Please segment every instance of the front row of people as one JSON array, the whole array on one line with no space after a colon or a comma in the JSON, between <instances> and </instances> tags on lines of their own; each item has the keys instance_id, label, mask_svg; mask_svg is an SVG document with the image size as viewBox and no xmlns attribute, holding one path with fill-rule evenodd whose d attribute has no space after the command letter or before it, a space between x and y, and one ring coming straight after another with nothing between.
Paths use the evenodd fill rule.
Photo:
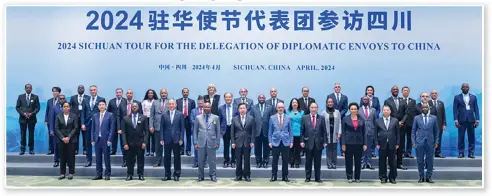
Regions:
<instances>
[{"instance_id":1,"label":"front row of people","mask_svg":"<svg viewBox=\"0 0 492 196\"><path fill-rule=\"evenodd\" d=\"M361 168L363 164L362 158L369 156L371 152L364 154L370 144L371 138L367 138L367 131L374 130L375 144L380 153L379 168L379 177L382 183L389 181L394 184L397 176L396 163L396 151L399 147L400 127L396 118L390 117L391 111L389 106L383 106L383 118L378 119L370 118L371 112L365 110L360 113L358 104L354 103L349 104L350 115L341 119L340 114L333 106L333 101L330 97L327 101L327 109L319 116L317 103L311 103L309 107L309 114L303 115L300 124L300 146L305 150L306 156L305 170L306 174L305 182L310 182L312 175L312 166L314 161L314 181L321 183L321 160L322 150L327 146L327 162L330 168L335 168L336 162L336 142L341 140L342 150L345 150L346 172L348 182L360 182ZM210 180L216 183L216 151L220 145L221 132L219 117L211 113L211 103L204 103L203 110L194 120L193 129L194 146L198 156L198 181L203 181L205 162L208 162ZM144 151L148 142L149 119L138 112L140 108L137 103L132 103L131 108L131 114L125 117L121 123L123 147L127 154L127 180L133 180L135 161L137 161L137 172L139 180L144 180ZM422 115L416 116L412 128L412 145L416 149L419 174L419 183L426 181L433 184L431 177L433 169L434 150L437 146L439 137L436 117L429 114L429 105L421 104ZM289 182L288 176L289 152L294 145L293 124L290 115L285 114L285 107L283 103L278 103L276 107L277 113L270 116L268 127L268 143L273 155L271 181L277 181L278 161L282 154L282 180ZM237 162L235 181L251 181L250 158L250 153L255 144L256 130L255 122L252 116L247 113L247 105L242 103L238 105L239 115L232 118L231 127L231 146L235 151ZM176 110L176 102L169 100L169 112L161 119L161 127L160 144L164 146L165 150L164 160L165 174L163 181L171 180L171 151L174 155L174 170L173 177L175 181L179 181L181 171L180 146L183 142L184 127L183 114ZM102 172L102 159L104 156L105 168L105 180L110 180L111 171L109 146L111 145L115 123L115 116L111 113L106 111L106 102L101 100L98 104L99 113L92 115L91 142L96 152L96 176L93 180L103 179ZM78 120L75 114L70 113L70 102L62 102L62 112L56 116L53 134L57 135L58 149L60 156L60 180L65 178L67 164L69 168L69 180L73 179L75 158L74 149L78 126ZM387 162L391 169L387 176ZM424 164L427 168L427 172L424 176ZM355 171L352 169L355 161Z\"/></svg>"}]
</instances>

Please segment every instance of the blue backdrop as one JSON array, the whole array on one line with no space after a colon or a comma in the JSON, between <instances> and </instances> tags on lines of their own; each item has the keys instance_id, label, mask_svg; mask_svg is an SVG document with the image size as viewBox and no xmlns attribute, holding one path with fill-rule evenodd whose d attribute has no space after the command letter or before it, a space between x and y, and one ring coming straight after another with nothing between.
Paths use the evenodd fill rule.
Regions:
<instances>
[{"instance_id":1,"label":"blue backdrop","mask_svg":"<svg viewBox=\"0 0 492 196\"><path fill-rule=\"evenodd\" d=\"M257 94L263 93L268 97L270 87L278 88L278 97L287 101L294 97L301 97L301 87L306 86L311 89L310 94L324 109L326 96L333 92L333 85L336 81L342 84L342 93L348 96L350 102L359 101L367 85L375 85L376 96L383 102L390 94L390 88L394 85L411 87L411 97L418 100L421 92L436 89L446 106L447 129L443 135L443 155L457 155L457 129L453 124L452 103L454 95L459 94L461 83L468 82L471 87L470 93L477 95L482 115L482 79L483 70L482 7L277 7L206 7L207 10L218 11L217 30L200 31L198 17L201 7L38 7L8 6L7 11L7 129L7 151L18 151L20 143L19 116L15 109L16 97L24 91L24 84L33 83L33 93L40 96L41 107L35 132L35 151L47 152L48 131L43 122L47 99L52 98L51 87L58 86L62 88L62 93L68 96L74 95L79 84L85 85L87 95L89 85L96 84L99 88L99 94L108 100L115 97L114 92L117 87L134 90L136 99L142 100L147 89L151 88L157 91L167 87L170 97L179 98L183 87L189 88L191 99L206 93L207 84L214 83L220 95L231 91L237 98L240 87L246 87L249 91L249 97L256 101ZM426 43L439 44L439 50L373 50L369 49L351 50L203 50L161 49L139 50L126 49L114 50L58 50L59 43L85 43L90 42L176 42L217 43L221 42L272 43L324 43L328 42L349 43L405 43ZM130 13L127 23L137 10L141 10L143 25L141 31L131 27L127 30L85 30L92 17L86 17L91 9L101 14L104 10L110 10L114 15L119 9ZM183 9L192 11L192 26L182 31L170 24L170 30L152 31L148 25L150 20L149 11L164 10L169 14L169 23L177 22L172 13ZM294 31L294 10L314 10L314 31ZM371 11L383 11L388 13L388 30L367 30L368 21L367 14ZM270 25L271 11L280 10L288 11L290 29L273 30ZM333 10L339 18L336 28L325 31L321 31L317 16L325 10ZM355 9L364 14L361 31L345 29L344 10L352 13ZM403 29L392 30L393 20L393 11L411 11L411 30ZM267 27L259 31L254 20L251 30L247 30L248 22L244 19L250 10L264 10L266 17L262 22ZM241 12L238 28L228 31L220 13L225 10L236 10ZM234 65L288 65L291 70L236 70ZM328 71L316 71L295 70L298 65L332 65L336 69ZM476 130L476 155L482 155L482 123ZM192 70L192 65L220 65L220 70ZM187 64L187 70L175 70L176 65ZM171 65L170 70L161 69L160 65ZM115 26L120 19L114 19Z\"/></svg>"}]
</instances>

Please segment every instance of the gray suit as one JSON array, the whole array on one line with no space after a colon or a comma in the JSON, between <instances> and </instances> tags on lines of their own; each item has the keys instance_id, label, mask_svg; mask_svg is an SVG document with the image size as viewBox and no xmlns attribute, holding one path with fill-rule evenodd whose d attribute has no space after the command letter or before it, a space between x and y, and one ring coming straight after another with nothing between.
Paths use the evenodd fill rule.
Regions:
<instances>
[{"instance_id":1,"label":"gray suit","mask_svg":"<svg viewBox=\"0 0 492 196\"><path fill-rule=\"evenodd\" d=\"M161 137L160 138L161 132L160 134L161 128L161 120L162 114L163 114L168 111L168 102L169 101L165 100L163 109L160 103L164 100L161 99L153 101L150 112L149 121L149 128L154 128L154 142L156 149L156 157L155 164L161 165L163 154L163 147L160 143ZM150 138L150 133L149 136Z\"/></svg>"},{"instance_id":2,"label":"gray suit","mask_svg":"<svg viewBox=\"0 0 492 196\"><path fill-rule=\"evenodd\" d=\"M368 117L365 116L365 110L364 106L361 106L358 112L358 115L364 120L365 132L366 130L367 149L363 154L362 161L361 165L362 164L372 165L371 157L374 151L375 147L375 129L376 119L378 118L376 109L373 108L369 106L367 110L368 114Z\"/></svg>"},{"instance_id":3,"label":"gray suit","mask_svg":"<svg viewBox=\"0 0 492 196\"><path fill-rule=\"evenodd\" d=\"M209 167L209 177L216 176L216 152L217 148L220 144L221 133L220 132L220 121L218 116L213 114L209 114L208 120L205 119L207 114L197 115L195 122L193 130L193 138L196 138L193 143L198 146L198 163L199 167L198 169L199 173L198 178L204 178L204 171L205 159L207 156Z\"/></svg>"}]
</instances>

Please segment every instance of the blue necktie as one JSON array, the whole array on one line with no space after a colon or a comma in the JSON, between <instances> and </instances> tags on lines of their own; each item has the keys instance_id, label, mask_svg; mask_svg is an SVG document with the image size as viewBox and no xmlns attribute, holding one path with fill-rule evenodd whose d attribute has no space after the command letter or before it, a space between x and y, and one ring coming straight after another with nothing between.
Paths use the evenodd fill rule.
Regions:
<instances>
[{"instance_id":1,"label":"blue necktie","mask_svg":"<svg viewBox=\"0 0 492 196\"><path fill-rule=\"evenodd\" d=\"M138 116L134 115L133 116L133 126L135 130L136 128L136 117Z\"/></svg>"},{"instance_id":2,"label":"blue necktie","mask_svg":"<svg viewBox=\"0 0 492 196\"><path fill-rule=\"evenodd\" d=\"M26 100L28 105L29 105L30 101L30 96L28 95Z\"/></svg>"},{"instance_id":3,"label":"blue necktie","mask_svg":"<svg viewBox=\"0 0 492 196\"><path fill-rule=\"evenodd\" d=\"M424 115L424 125L428 124L427 123L427 115Z\"/></svg>"},{"instance_id":4,"label":"blue necktie","mask_svg":"<svg viewBox=\"0 0 492 196\"><path fill-rule=\"evenodd\" d=\"M205 119L207 123L208 121L208 116L209 118L208 114L205 114Z\"/></svg>"}]
</instances>

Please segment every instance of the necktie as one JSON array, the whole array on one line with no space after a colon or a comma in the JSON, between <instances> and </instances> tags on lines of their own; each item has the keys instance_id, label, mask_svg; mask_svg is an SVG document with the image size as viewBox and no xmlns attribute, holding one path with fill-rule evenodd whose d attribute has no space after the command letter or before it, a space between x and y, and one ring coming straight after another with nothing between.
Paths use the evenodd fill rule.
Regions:
<instances>
[{"instance_id":1,"label":"necktie","mask_svg":"<svg viewBox=\"0 0 492 196\"><path fill-rule=\"evenodd\" d=\"M100 115L99 130L99 137L101 137L102 122L104 117L104 113L101 113Z\"/></svg>"},{"instance_id":2,"label":"necktie","mask_svg":"<svg viewBox=\"0 0 492 196\"><path fill-rule=\"evenodd\" d=\"M242 115L241 120L242 125L244 128L245 122L245 117L243 116Z\"/></svg>"},{"instance_id":3,"label":"necktie","mask_svg":"<svg viewBox=\"0 0 492 196\"><path fill-rule=\"evenodd\" d=\"M227 119L227 125L230 125L231 124L230 117L231 116L230 113L230 105L227 105L226 117Z\"/></svg>"},{"instance_id":4,"label":"necktie","mask_svg":"<svg viewBox=\"0 0 492 196\"><path fill-rule=\"evenodd\" d=\"M81 96L79 96L78 103L81 104L82 104L83 100L83 97Z\"/></svg>"},{"instance_id":5,"label":"necktie","mask_svg":"<svg viewBox=\"0 0 492 196\"><path fill-rule=\"evenodd\" d=\"M94 104L94 97L91 97L91 103L90 101L91 105L90 103L90 108L92 111Z\"/></svg>"},{"instance_id":6,"label":"necktie","mask_svg":"<svg viewBox=\"0 0 492 196\"><path fill-rule=\"evenodd\" d=\"M424 125L428 124L427 123L427 115L424 115Z\"/></svg>"},{"instance_id":7,"label":"necktie","mask_svg":"<svg viewBox=\"0 0 492 196\"><path fill-rule=\"evenodd\" d=\"M260 108L261 117L263 117L264 109L263 103L262 105L261 103Z\"/></svg>"},{"instance_id":8,"label":"necktie","mask_svg":"<svg viewBox=\"0 0 492 196\"><path fill-rule=\"evenodd\" d=\"M340 97L338 93L336 95L337 103L341 102L340 101L339 97Z\"/></svg>"},{"instance_id":9,"label":"necktie","mask_svg":"<svg viewBox=\"0 0 492 196\"><path fill-rule=\"evenodd\" d=\"M433 99L434 105L437 111L438 106L437 102L438 101L434 100Z\"/></svg>"},{"instance_id":10,"label":"necktie","mask_svg":"<svg viewBox=\"0 0 492 196\"><path fill-rule=\"evenodd\" d=\"M30 102L30 95L27 95L27 99L26 99L28 106Z\"/></svg>"},{"instance_id":11,"label":"necktie","mask_svg":"<svg viewBox=\"0 0 492 196\"><path fill-rule=\"evenodd\" d=\"M188 115L187 101L185 98L184 103L184 112L183 110L184 114L185 119Z\"/></svg>"},{"instance_id":12,"label":"necktie","mask_svg":"<svg viewBox=\"0 0 492 196\"><path fill-rule=\"evenodd\" d=\"M59 101L56 99L53 100L53 105L57 105L55 104Z\"/></svg>"},{"instance_id":13,"label":"necktie","mask_svg":"<svg viewBox=\"0 0 492 196\"><path fill-rule=\"evenodd\" d=\"M366 119L367 119L369 114L368 113L368 108L366 107L364 107L364 111Z\"/></svg>"},{"instance_id":14,"label":"necktie","mask_svg":"<svg viewBox=\"0 0 492 196\"><path fill-rule=\"evenodd\" d=\"M316 121L315 115L312 115L312 128L315 129Z\"/></svg>"},{"instance_id":15,"label":"necktie","mask_svg":"<svg viewBox=\"0 0 492 196\"><path fill-rule=\"evenodd\" d=\"M209 118L208 114L205 114L205 119L207 123L208 121L208 116Z\"/></svg>"},{"instance_id":16,"label":"necktie","mask_svg":"<svg viewBox=\"0 0 492 196\"><path fill-rule=\"evenodd\" d=\"M171 111L171 124L173 124L174 112L175 111Z\"/></svg>"},{"instance_id":17,"label":"necktie","mask_svg":"<svg viewBox=\"0 0 492 196\"><path fill-rule=\"evenodd\" d=\"M396 109L398 112L399 106L399 102L397 97L394 98L395 107L396 105Z\"/></svg>"},{"instance_id":18,"label":"necktie","mask_svg":"<svg viewBox=\"0 0 492 196\"><path fill-rule=\"evenodd\" d=\"M137 115L134 114L133 117L133 126L135 130L136 128L137 122L136 124Z\"/></svg>"},{"instance_id":19,"label":"necktie","mask_svg":"<svg viewBox=\"0 0 492 196\"><path fill-rule=\"evenodd\" d=\"M161 112L164 112L165 101L161 99Z\"/></svg>"},{"instance_id":20,"label":"necktie","mask_svg":"<svg viewBox=\"0 0 492 196\"><path fill-rule=\"evenodd\" d=\"M406 104L407 106L408 104L408 99L406 98L404 98L404 100Z\"/></svg>"},{"instance_id":21,"label":"necktie","mask_svg":"<svg viewBox=\"0 0 492 196\"><path fill-rule=\"evenodd\" d=\"M307 108L309 108L308 101L307 97L306 99L305 97L305 104Z\"/></svg>"},{"instance_id":22,"label":"necktie","mask_svg":"<svg viewBox=\"0 0 492 196\"><path fill-rule=\"evenodd\" d=\"M128 102L127 107L127 112L126 116L130 115L131 109L131 102Z\"/></svg>"},{"instance_id":23,"label":"necktie","mask_svg":"<svg viewBox=\"0 0 492 196\"><path fill-rule=\"evenodd\" d=\"M276 103L277 103L276 99L273 99L273 101L272 105L275 107L276 107Z\"/></svg>"},{"instance_id":24,"label":"necktie","mask_svg":"<svg viewBox=\"0 0 492 196\"><path fill-rule=\"evenodd\" d=\"M283 126L283 115L280 115L279 118L279 122L281 129Z\"/></svg>"},{"instance_id":25,"label":"necktie","mask_svg":"<svg viewBox=\"0 0 492 196\"><path fill-rule=\"evenodd\" d=\"M118 108L121 102L121 99L117 99L117 106Z\"/></svg>"},{"instance_id":26,"label":"necktie","mask_svg":"<svg viewBox=\"0 0 492 196\"><path fill-rule=\"evenodd\" d=\"M385 126L388 131L389 125L389 119L387 118L385 118Z\"/></svg>"},{"instance_id":27,"label":"necktie","mask_svg":"<svg viewBox=\"0 0 492 196\"><path fill-rule=\"evenodd\" d=\"M245 103L245 98L242 98L242 103Z\"/></svg>"}]
</instances>

